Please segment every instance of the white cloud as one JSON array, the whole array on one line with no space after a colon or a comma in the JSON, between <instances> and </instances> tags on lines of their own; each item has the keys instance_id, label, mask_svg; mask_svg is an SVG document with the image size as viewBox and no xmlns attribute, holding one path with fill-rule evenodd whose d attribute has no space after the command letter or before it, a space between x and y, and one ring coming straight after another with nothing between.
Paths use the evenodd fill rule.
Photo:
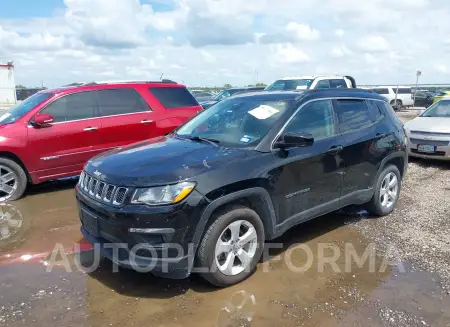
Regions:
<instances>
[{"instance_id":1,"label":"white cloud","mask_svg":"<svg viewBox=\"0 0 450 327\"><path fill-rule=\"evenodd\" d=\"M345 56L349 56L353 54L353 52L344 45L340 45L338 46L334 46L331 51L330 54L332 57L336 58L340 58Z\"/></svg>"},{"instance_id":2,"label":"white cloud","mask_svg":"<svg viewBox=\"0 0 450 327\"><path fill-rule=\"evenodd\" d=\"M316 1L268 0L157 0L169 5L166 11L159 12L150 3L157 1L121 0L65 0L62 10L47 13L47 17L0 19L0 61L14 60L16 67L16 81L31 86L40 84L41 79L48 87L61 85L76 81L140 78L158 79L160 75L194 85L222 85L229 82L236 86L254 83L256 69L261 81L268 83L283 75L338 72L355 76L359 84L414 83L414 71L418 67L424 71L421 81L430 83L447 82L450 68L443 59L449 56L450 8L445 0L380 0L362 1L356 5L354 0L323 0L318 11Z\"/></svg>"},{"instance_id":3,"label":"white cloud","mask_svg":"<svg viewBox=\"0 0 450 327\"><path fill-rule=\"evenodd\" d=\"M449 73L450 73L450 69L444 64L438 64L434 65L434 67L435 71L446 74Z\"/></svg>"},{"instance_id":4,"label":"white cloud","mask_svg":"<svg viewBox=\"0 0 450 327\"><path fill-rule=\"evenodd\" d=\"M274 55L274 59L279 63L284 63L289 64L306 62L310 61L310 57L300 48L288 43L286 44L276 44L272 46L272 50Z\"/></svg>"},{"instance_id":5,"label":"white cloud","mask_svg":"<svg viewBox=\"0 0 450 327\"><path fill-rule=\"evenodd\" d=\"M319 38L320 37L320 33L317 29L313 29L308 25L301 24L294 22L290 22L286 27L287 32L292 32L296 39L301 41L304 40L315 40Z\"/></svg>"},{"instance_id":6,"label":"white cloud","mask_svg":"<svg viewBox=\"0 0 450 327\"><path fill-rule=\"evenodd\" d=\"M336 29L334 32L334 34L338 37L343 37L345 33L344 30L340 29Z\"/></svg>"},{"instance_id":7,"label":"white cloud","mask_svg":"<svg viewBox=\"0 0 450 327\"><path fill-rule=\"evenodd\" d=\"M373 35L369 36L366 36L360 39L357 44L360 49L367 51L374 52L378 52L387 51L389 48L389 44L386 39L382 36L378 35Z\"/></svg>"}]
</instances>

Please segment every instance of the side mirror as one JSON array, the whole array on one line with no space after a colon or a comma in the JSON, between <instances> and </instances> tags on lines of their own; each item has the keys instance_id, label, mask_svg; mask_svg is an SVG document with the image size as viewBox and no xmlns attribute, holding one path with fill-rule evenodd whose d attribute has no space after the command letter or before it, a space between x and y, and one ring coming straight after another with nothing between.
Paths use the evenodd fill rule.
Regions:
<instances>
[{"instance_id":1,"label":"side mirror","mask_svg":"<svg viewBox=\"0 0 450 327\"><path fill-rule=\"evenodd\" d=\"M283 135L282 135L275 144L275 147L278 148L284 149L296 147L303 147L312 146L314 142L314 140L313 136L309 133L287 133Z\"/></svg>"},{"instance_id":2,"label":"side mirror","mask_svg":"<svg viewBox=\"0 0 450 327\"><path fill-rule=\"evenodd\" d=\"M44 127L51 126L50 124L54 122L54 118L52 115L43 113L45 114L36 114L34 117L34 125L40 127Z\"/></svg>"}]
</instances>

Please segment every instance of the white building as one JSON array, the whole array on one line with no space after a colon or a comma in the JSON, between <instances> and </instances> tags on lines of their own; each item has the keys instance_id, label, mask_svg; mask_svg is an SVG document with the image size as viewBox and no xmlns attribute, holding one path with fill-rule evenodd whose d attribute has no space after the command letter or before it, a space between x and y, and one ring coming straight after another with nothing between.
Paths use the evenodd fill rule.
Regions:
<instances>
[{"instance_id":1,"label":"white building","mask_svg":"<svg viewBox=\"0 0 450 327\"><path fill-rule=\"evenodd\" d=\"M3 111L15 105L16 103L16 93L14 73L14 66L12 62L9 62L5 64L0 64L0 111Z\"/></svg>"}]
</instances>

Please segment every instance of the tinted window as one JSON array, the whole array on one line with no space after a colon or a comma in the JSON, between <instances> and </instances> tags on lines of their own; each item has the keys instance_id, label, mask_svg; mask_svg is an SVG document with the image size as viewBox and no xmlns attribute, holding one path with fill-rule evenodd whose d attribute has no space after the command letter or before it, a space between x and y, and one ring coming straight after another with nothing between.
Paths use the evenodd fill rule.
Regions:
<instances>
[{"instance_id":1,"label":"tinted window","mask_svg":"<svg viewBox=\"0 0 450 327\"><path fill-rule=\"evenodd\" d=\"M41 113L51 114L54 118L54 122L64 122L76 120L83 119L91 118L95 116L96 103L93 92L80 92L82 93L71 94L58 99L51 103L43 110L42 109Z\"/></svg>"},{"instance_id":2,"label":"tinted window","mask_svg":"<svg viewBox=\"0 0 450 327\"><path fill-rule=\"evenodd\" d=\"M372 122L366 102L362 100L336 100L339 104L338 115L340 126L341 133L344 133L359 129L366 126L371 124Z\"/></svg>"},{"instance_id":3,"label":"tinted window","mask_svg":"<svg viewBox=\"0 0 450 327\"><path fill-rule=\"evenodd\" d=\"M389 94L389 90L386 88L374 88L376 89L372 89L370 90L378 94Z\"/></svg>"},{"instance_id":4,"label":"tinted window","mask_svg":"<svg viewBox=\"0 0 450 327\"><path fill-rule=\"evenodd\" d=\"M333 110L332 102L329 100L318 100L305 105L294 117L285 129L286 132L305 133L311 133L316 141L322 139L335 135L335 128Z\"/></svg>"},{"instance_id":5,"label":"tinted window","mask_svg":"<svg viewBox=\"0 0 450 327\"><path fill-rule=\"evenodd\" d=\"M318 82L315 87L317 89L326 89L330 88L330 84L328 80L322 80Z\"/></svg>"},{"instance_id":6,"label":"tinted window","mask_svg":"<svg viewBox=\"0 0 450 327\"><path fill-rule=\"evenodd\" d=\"M367 105L371 116L374 121L377 121L381 119L384 115L380 108L376 103L381 101L367 100Z\"/></svg>"},{"instance_id":7,"label":"tinted window","mask_svg":"<svg viewBox=\"0 0 450 327\"><path fill-rule=\"evenodd\" d=\"M198 102L196 100L186 88L174 87L161 87L159 88L150 88L149 90L161 103L166 109L174 109L181 108L185 107L198 106Z\"/></svg>"},{"instance_id":8,"label":"tinted window","mask_svg":"<svg viewBox=\"0 0 450 327\"><path fill-rule=\"evenodd\" d=\"M0 115L0 124L5 124L14 123L15 121L23 116L40 104L54 95L51 93L37 93L28 98Z\"/></svg>"},{"instance_id":9,"label":"tinted window","mask_svg":"<svg viewBox=\"0 0 450 327\"><path fill-rule=\"evenodd\" d=\"M123 88L119 89L111 89L101 90L97 91L98 102L100 109L100 116L107 116L131 113L135 113L140 112L149 111L149 107L137 91L133 89L129 88Z\"/></svg>"},{"instance_id":10,"label":"tinted window","mask_svg":"<svg viewBox=\"0 0 450 327\"><path fill-rule=\"evenodd\" d=\"M394 86L393 91L394 93L400 94L411 94L411 88L398 88L398 93L397 92L397 88L395 87Z\"/></svg>"},{"instance_id":11,"label":"tinted window","mask_svg":"<svg viewBox=\"0 0 450 327\"><path fill-rule=\"evenodd\" d=\"M334 79L329 81L331 89L332 88L348 88L346 82L342 79Z\"/></svg>"}]
</instances>

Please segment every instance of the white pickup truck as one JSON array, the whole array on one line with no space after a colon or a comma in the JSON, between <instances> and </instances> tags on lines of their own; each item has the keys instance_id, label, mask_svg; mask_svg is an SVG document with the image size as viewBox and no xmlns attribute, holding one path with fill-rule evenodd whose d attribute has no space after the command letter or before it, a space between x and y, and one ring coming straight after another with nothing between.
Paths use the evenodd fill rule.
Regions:
<instances>
[{"instance_id":1,"label":"white pickup truck","mask_svg":"<svg viewBox=\"0 0 450 327\"><path fill-rule=\"evenodd\" d=\"M303 89L319 89L342 88L356 88L356 83L354 78L350 76L330 75L323 75L319 76L303 76L285 77L277 80L268 86L267 86L265 90L272 91L302 90Z\"/></svg>"}]
</instances>

